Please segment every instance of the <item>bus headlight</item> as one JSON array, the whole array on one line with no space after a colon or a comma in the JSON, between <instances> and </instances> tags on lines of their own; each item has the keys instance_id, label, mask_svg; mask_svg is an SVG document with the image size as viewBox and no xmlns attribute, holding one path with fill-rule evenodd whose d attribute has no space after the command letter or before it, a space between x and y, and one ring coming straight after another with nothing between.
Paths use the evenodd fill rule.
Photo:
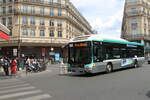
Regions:
<instances>
[{"instance_id":1,"label":"bus headlight","mask_svg":"<svg viewBox=\"0 0 150 100\"><path fill-rule=\"evenodd\" d=\"M93 67L97 66L95 65L97 64L93 64Z\"/></svg>"},{"instance_id":2,"label":"bus headlight","mask_svg":"<svg viewBox=\"0 0 150 100\"><path fill-rule=\"evenodd\" d=\"M85 70L87 71L91 71L93 69L90 67L86 67Z\"/></svg>"},{"instance_id":3,"label":"bus headlight","mask_svg":"<svg viewBox=\"0 0 150 100\"><path fill-rule=\"evenodd\" d=\"M88 64L84 66L85 70L87 71L92 70L93 64Z\"/></svg>"}]
</instances>

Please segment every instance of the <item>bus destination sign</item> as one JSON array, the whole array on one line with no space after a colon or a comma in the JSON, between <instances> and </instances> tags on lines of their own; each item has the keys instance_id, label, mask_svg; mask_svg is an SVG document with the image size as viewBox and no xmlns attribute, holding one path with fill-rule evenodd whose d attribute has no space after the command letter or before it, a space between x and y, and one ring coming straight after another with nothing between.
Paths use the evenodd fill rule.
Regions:
<instances>
[{"instance_id":1,"label":"bus destination sign","mask_svg":"<svg viewBox=\"0 0 150 100\"><path fill-rule=\"evenodd\" d=\"M86 43L76 43L75 42L74 47L85 47L89 45Z\"/></svg>"}]
</instances>

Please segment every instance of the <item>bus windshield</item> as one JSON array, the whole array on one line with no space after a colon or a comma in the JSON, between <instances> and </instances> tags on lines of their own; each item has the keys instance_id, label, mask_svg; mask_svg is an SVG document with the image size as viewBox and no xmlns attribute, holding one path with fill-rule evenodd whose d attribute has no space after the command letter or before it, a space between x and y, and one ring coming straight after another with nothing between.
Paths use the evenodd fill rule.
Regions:
<instances>
[{"instance_id":1,"label":"bus windshield","mask_svg":"<svg viewBox=\"0 0 150 100\"><path fill-rule=\"evenodd\" d=\"M86 42L82 43L74 43L69 45L69 61L67 61L71 64L87 64L91 63L91 51L90 42Z\"/></svg>"}]
</instances>

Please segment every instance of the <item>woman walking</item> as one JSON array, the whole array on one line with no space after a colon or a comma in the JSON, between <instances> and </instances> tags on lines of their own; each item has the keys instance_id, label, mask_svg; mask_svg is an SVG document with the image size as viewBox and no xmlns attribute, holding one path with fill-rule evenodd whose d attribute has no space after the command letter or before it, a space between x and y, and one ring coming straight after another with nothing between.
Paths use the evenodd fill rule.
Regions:
<instances>
[{"instance_id":1,"label":"woman walking","mask_svg":"<svg viewBox=\"0 0 150 100\"><path fill-rule=\"evenodd\" d=\"M17 69L17 60L15 59L13 59L11 63L11 75L16 75Z\"/></svg>"}]
</instances>

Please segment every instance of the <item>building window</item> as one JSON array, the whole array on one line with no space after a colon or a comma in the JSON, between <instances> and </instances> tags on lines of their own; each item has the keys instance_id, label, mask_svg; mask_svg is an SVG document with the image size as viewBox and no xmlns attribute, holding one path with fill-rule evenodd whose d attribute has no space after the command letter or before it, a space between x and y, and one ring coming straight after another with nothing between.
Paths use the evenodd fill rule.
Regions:
<instances>
[{"instance_id":1,"label":"building window","mask_svg":"<svg viewBox=\"0 0 150 100\"><path fill-rule=\"evenodd\" d=\"M137 25L137 19L136 18L132 18L131 21L131 25Z\"/></svg>"},{"instance_id":2,"label":"building window","mask_svg":"<svg viewBox=\"0 0 150 100\"><path fill-rule=\"evenodd\" d=\"M8 24L11 25L12 25L12 17L8 17Z\"/></svg>"},{"instance_id":3,"label":"building window","mask_svg":"<svg viewBox=\"0 0 150 100\"><path fill-rule=\"evenodd\" d=\"M31 17L30 22L30 24L35 25L35 18L33 17Z\"/></svg>"},{"instance_id":4,"label":"building window","mask_svg":"<svg viewBox=\"0 0 150 100\"><path fill-rule=\"evenodd\" d=\"M54 8L50 8L50 16L54 16Z\"/></svg>"},{"instance_id":5,"label":"building window","mask_svg":"<svg viewBox=\"0 0 150 100\"><path fill-rule=\"evenodd\" d=\"M54 30L50 30L50 35L49 33L50 37L54 37Z\"/></svg>"},{"instance_id":6,"label":"building window","mask_svg":"<svg viewBox=\"0 0 150 100\"><path fill-rule=\"evenodd\" d=\"M58 27L62 27L62 22L58 22L57 25Z\"/></svg>"},{"instance_id":7,"label":"building window","mask_svg":"<svg viewBox=\"0 0 150 100\"><path fill-rule=\"evenodd\" d=\"M3 3L6 3L6 0L3 0Z\"/></svg>"},{"instance_id":8,"label":"building window","mask_svg":"<svg viewBox=\"0 0 150 100\"><path fill-rule=\"evenodd\" d=\"M45 36L45 31L44 30L40 30L40 36Z\"/></svg>"},{"instance_id":9,"label":"building window","mask_svg":"<svg viewBox=\"0 0 150 100\"><path fill-rule=\"evenodd\" d=\"M58 31L58 37L62 37L62 31Z\"/></svg>"},{"instance_id":10,"label":"building window","mask_svg":"<svg viewBox=\"0 0 150 100\"><path fill-rule=\"evenodd\" d=\"M31 13L35 13L35 7L33 5L31 8Z\"/></svg>"},{"instance_id":11,"label":"building window","mask_svg":"<svg viewBox=\"0 0 150 100\"><path fill-rule=\"evenodd\" d=\"M28 24L28 20L27 17L23 16L22 19L22 24Z\"/></svg>"},{"instance_id":12,"label":"building window","mask_svg":"<svg viewBox=\"0 0 150 100\"><path fill-rule=\"evenodd\" d=\"M28 34L28 30L27 29L23 29L22 31L22 35L23 35L27 36Z\"/></svg>"},{"instance_id":13,"label":"building window","mask_svg":"<svg viewBox=\"0 0 150 100\"><path fill-rule=\"evenodd\" d=\"M12 29L9 29L10 31L9 35L12 36Z\"/></svg>"},{"instance_id":14,"label":"building window","mask_svg":"<svg viewBox=\"0 0 150 100\"><path fill-rule=\"evenodd\" d=\"M31 36L35 36L35 30L33 29L31 29L30 34Z\"/></svg>"},{"instance_id":15,"label":"building window","mask_svg":"<svg viewBox=\"0 0 150 100\"><path fill-rule=\"evenodd\" d=\"M146 34L147 33L145 28L144 30L144 34Z\"/></svg>"},{"instance_id":16,"label":"building window","mask_svg":"<svg viewBox=\"0 0 150 100\"><path fill-rule=\"evenodd\" d=\"M132 14L136 14L138 12L137 8L131 8L131 12Z\"/></svg>"},{"instance_id":17,"label":"building window","mask_svg":"<svg viewBox=\"0 0 150 100\"><path fill-rule=\"evenodd\" d=\"M58 16L62 16L62 9L60 8L58 8Z\"/></svg>"},{"instance_id":18,"label":"building window","mask_svg":"<svg viewBox=\"0 0 150 100\"><path fill-rule=\"evenodd\" d=\"M54 26L54 20L50 20L49 22L49 26Z\"/></svg>"},{"instance_id":19,"label":"building window","mask_svg":"<svg viewBox=\"0 0 150 100\"><path fill-rule=\"evenodd\" d=\"M6 15L6 7L2 7L3 11L2 9L4 15L5 13Z\"/></svg>"},{"instance_id":20,"label":"building window","mask_svg":"<svg viewBox=\"0 0 150 100\"><path fill-rule=\"evenodd\" d=\"M44 8L40 8L40 14L44 14Z\"/></svg>"},{"instance_id":21,"label":"building window","mask_svg":"<svg viewBox=\"0 0 150 100\"><path fill-rule=\"evenodd\" d=\"M131 2L134 3L138 0L127 0L127 2Z\"/></svg>"},{"instance_id":22,"label":"building window","mask_svg":"<svg viewBox=\"0 0 150 100\"><path fill-rule=\"evenodd\" d=\"M61 4L61 0L57 0L57 3L60 4Z\"/></svg>"},{"instance_id":23,"label":"building window","mask_svg":"<svg viewBox=\"0 0 150 100\"><path fill-rule=\"evenodd\" d=\"M45 23L44 19L40 19L40 25L45 25Z\"/></svg>"},{"instance_id":24,"label":"building window","mask_svg":"<svg viewBox=\"0 0 150 100\"><path fill-rule=\"evenodd\" d=\"M8 2L12 2L14 0L8 0Z\"/></svg>"},{"instance_id":25,"label":"building window","mask_svg":"<svg viewBox=\"0 0 150 100\"><path fill-rule=\"evenodd\" d=\"M6 18L2 18L2 24L5 25L6 25Z\"/></svg>"},{"instance_id":26,"label":"building window","mask_svg":"<svg viewBox=\"0 0 150 100\"><path fill-rule=\"evenodd\" d=\"M28 11L28 6L27 5L23 5L23 13L27 13Z\"/></svg>"},{"instance_id":27,"label":"building window","mask_svg":"<svg viewBox=\"0 0 150 100\"><path fill-rule=\"evenodd\" d=\"M53 4L53 0L49 0L49 4Z\"/></svg>"},{"instance_id":28,"label":"building window","mask_svg":"<svg viewBox=\"0 0 150 100\"><path fill-rule=\"evenodd\" d=\"M44 0L39 0L40 2L40 3L44 4Z\"/></svg>"},{"instance_id":29,"label":"building window","mask_svg":"<svg viewBox=\"0 0 150 100\"><path fill-rule=\"evenodd\" d=\"M36 0L31 0L31 2L36 2Z\"/></svg>"},{"instance_id":30,"label":"building window","mask_svg":"<svg viewBox=\"0 0 150 100\"><path fill-rule=\"evenodd\" d=\"M136 29L132 29L132 35L137 35L138 34L138 30Z\"/></svg>"},{"instance_id":31,"label":"building window","mask_svg":"<svg viewBox=\"0 0 150 100\"><path fill-rule=\"evenodd\" d=\"M8 9L8 13L12 13L12 6L9 6Z\"/></svg>"}]
</instances>

